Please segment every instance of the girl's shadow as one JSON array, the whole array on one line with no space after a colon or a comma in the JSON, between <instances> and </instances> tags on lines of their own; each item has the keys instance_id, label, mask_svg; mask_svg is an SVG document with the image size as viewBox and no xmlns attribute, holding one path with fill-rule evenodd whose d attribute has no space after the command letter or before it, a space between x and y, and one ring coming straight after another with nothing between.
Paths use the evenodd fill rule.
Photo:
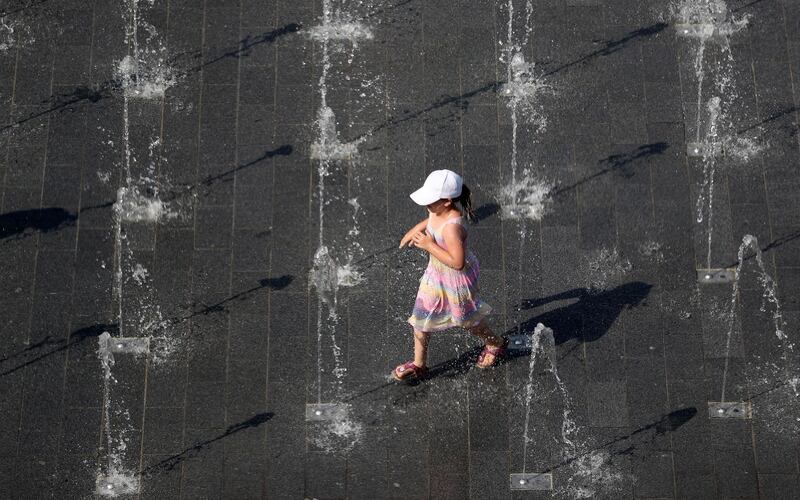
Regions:
<instances>
[{"instance_id":1,"label":"girl's shadow","mask_svg":"<svg viewBox=\"0 0 800 500\"><path fill-rule=\"evenodd\" d=\"M539 307L554 301L577 298L578 300L571 304L544 312L522 322L515 328L506 331L504 335L532 335L537 324L541 323L553 330L556 346L576 337L583 342L592 342L606 334L623 310L639 306L649 294L652 285L637 281L624 284L609 290L601 291L588 290L584 288L577 288L547 297L523 300L517 307L518 311Z\"/></svg>"},{"instance_id":2,"label":"girl's shadow","mask_svg":"<svg viewBox=\"0 0 800 500\"><path fill-rule=\"evenodd\" d=\"M579 299L574 303L535 315L517 326L504 332L503 336L518 335L532 335L537 325L541 323L553 330L556 346L575 338L582 342L592 342L606 334L624 309L638 307L649 295L652 285L638 281L624 284L610 290L596 291L578 288L546 297L525 300L518 304L518 310L533 309L558 300ZM440 377L450 378L464 375L473 368L483 346L477 346L453 358L429 367L425 379ZM521 356L528 356L529 350L509 351L498 363L506 362ZM420 381L411 381L412 386Z\"/></svg>"},{"instance_id":3,"label":"girl's shadow","mask_svg":"<svg viewBox=\"0 0 800 500\"><path fill-rule=\"evenodd\" d=\"M596 291L578 288L546 297L525 300L517 306L520 311L542 306L557 300L579 299L574 303L542 313L522 322L515 328L507 330L503 335L532 335L538 323L542 323L553 330L556 346L573 338L580 339L579 343L595 341L606 334L623 310L639 306L649 294L652 285L638 281L624 284L610 290ZM477 346L454 357L431 366L422 380L415 379L402 383L392 381L351 397L347 401L357 399L367 394L389 387L417 386L422 382L438 378L452 378L462 376L472 370L482 347ZM519 357L528 357L530 350L515 350L508 352L497 364L510 362ZM409 396L401 391L397 397L403 399ZM425 391L425 385L416 391Z\"/></svg>"}]
</instances>

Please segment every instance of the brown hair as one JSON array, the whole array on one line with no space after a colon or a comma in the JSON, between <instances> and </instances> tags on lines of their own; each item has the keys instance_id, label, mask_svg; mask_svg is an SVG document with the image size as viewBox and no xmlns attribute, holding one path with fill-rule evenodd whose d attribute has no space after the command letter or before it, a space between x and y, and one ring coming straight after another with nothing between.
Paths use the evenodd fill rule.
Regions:
<instances>
[{"instance_id":1,"label":"brown hair","mask_svg":"<svg viewBox=\"0 0 800 500\"><path fill-rule=\"evenodd\" d=\"M472 194L469 188L464 184L462 184L462 190L460 196L459 196L453 200L461 205L461 209L463 213L469 221L474 221L474 211L472 203Z\"/></svg>"}]
</instances>

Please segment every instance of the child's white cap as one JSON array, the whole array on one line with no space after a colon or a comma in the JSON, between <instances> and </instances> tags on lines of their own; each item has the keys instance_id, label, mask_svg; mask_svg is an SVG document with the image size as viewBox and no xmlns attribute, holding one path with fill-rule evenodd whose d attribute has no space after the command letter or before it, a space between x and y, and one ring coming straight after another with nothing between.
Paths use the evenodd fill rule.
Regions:
<instances>
[{"instance_id":1,"label":"child's white cap","mask_svg":"<svg viewBox=\"0 0 800 500\"><path fill-rule=\"evenodd\" d=\"M431 204L441 199L449 198L454 199L461 195L463 182L462 177L454 172L446 169L432 171L426 179L422 187L410 194L411 199L419 205L426 206Z\"/></svg>"}]
</instances>

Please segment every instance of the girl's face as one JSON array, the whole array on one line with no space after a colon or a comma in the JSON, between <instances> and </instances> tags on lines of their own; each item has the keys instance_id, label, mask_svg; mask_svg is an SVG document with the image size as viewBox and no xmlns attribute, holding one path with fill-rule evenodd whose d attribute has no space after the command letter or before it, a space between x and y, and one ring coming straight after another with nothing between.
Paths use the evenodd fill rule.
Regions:
<instances>
[{"instance_id":1,"label":"girl's face","mask_svg":"<svg viewBox=\"0 0 800 500\"><path fill-rule=\"evenodd\" d=\"M431 204L426 206L427 210L431 213L438 215L450 209L452 205L452 200L448 199L441 199Z\"/></svg>"}]
</instances>

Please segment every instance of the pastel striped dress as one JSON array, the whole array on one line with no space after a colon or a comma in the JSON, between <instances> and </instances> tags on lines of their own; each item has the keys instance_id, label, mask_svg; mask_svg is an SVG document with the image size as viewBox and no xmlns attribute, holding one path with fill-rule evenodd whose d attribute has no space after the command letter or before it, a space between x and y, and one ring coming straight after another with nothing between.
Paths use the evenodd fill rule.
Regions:
<instances>
[{"instance_id":1,"label":"pastel striped dress","mask_svg":"<svg viewBox=\"0 0 800 500\"><path fill-rule=\"evenodd\" d=\"M465 248L465 264L462 270L453 269L431 255L429 263L420 281L420 285L412 313L408 321L415 329L425 332L439 331L454 327L469 327L477 325L492 309L489 305L481 301L478 296L479 261L470 249ZM429 220L427 226L428 233L432 235L436 243L446 250L447 246L441 233L447 224L456 223L460 224L466 229L463 218L459 216L447 220L438 231L433 229Z\"/></svg>"}]
</instances>

